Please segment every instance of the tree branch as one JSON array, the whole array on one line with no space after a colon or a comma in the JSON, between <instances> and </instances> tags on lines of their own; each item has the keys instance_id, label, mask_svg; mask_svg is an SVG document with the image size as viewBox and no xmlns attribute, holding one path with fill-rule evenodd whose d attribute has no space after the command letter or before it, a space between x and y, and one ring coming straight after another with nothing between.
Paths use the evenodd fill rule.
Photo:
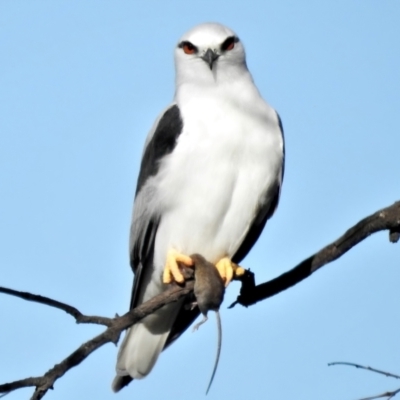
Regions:
<instances>
[{"instance_id":1,"label":"tree branch","mask_svg":"<svg viewBox=\"0 0 400 400\"><path fill-rule=\"evenodd\" d=\"M28 292L23 292L3 287L0 287L0 292L24 299L25 300L39 303L47 305L51 307L57 308L62 310L74 317L77 323L89 323L110 326L112 319L104 317L94 316L87 316L82 314L79 310L72 306L44 296L32 294Z\"/></svg>"},{"instance_id":2,"label":"tree branch","mask_svg":"<svg viewBox=\"0 0 400 400\"><path fill-rule=\"evenodd\" d=\"M192 292L194 284L193 280L187 280L185 284L181 286L174 284L166 291L120 317L110 318L83 315L80 311L73 307L61 302L42 296L0 287L0 292L43 304L60 309L73 316L78 323L93 323L108 326L104 332L83 344L66 358L48 371L43 376L24 379L0 385L0 393L6 393L24 387L32 387L36 388L31 400L39 400L53 387L54 383L70 369L79 364L94 351L105 344L110 342L117 343L122 331L128 328L141 319L167 304L176 301ZM253 272L248 271L238 279L242 281L242 288L237 300L232 306L238 303L243 305L248 306L272 296L296 284L309 276L324 265L338 258L357 244L373 233L383 230L389 230L392 243L398 240L400 229L400 201L389 207L383 209L362 220L337 240L310 257L288 272L268 282L256 286ZM387 393L393 397L399 391Z\"/></svg>"},{"instance_id":3,"label":"tree branch","mask_svg":"<svg viewBox=\"0 0 400 400\"><path fill-rule=\"evenodd\" d=\"M396 201L393 205L382 209L363 219L354 226L348 230L339 238L335 241L308 258L289 271L269 281L255 286L254 274L250 271L246 271L245 275L241 278L242 286L240 293L237 299L230 307L240 304L246 307L273 296L295 285L311 275L321 267L335 260L344 254L353 247L374 233L384 230L389 230L389 238L392 243L397 242L399 238L400 226L400 201Z\"/></svg>"},{"instance_id":4,"label":"tree branch","mask_svg":"<svg viewBox=\"0 0 400 400\"><path fill-rule=\"evenodd\" d=\"M346 362L332 362L327 364L329 365L327 366L344 365L349 366L353 366L356 368L367 370L373 372L397 379L400 379L400 375L393 374L388 372L376 369L369 366L365 366L354 363Z\"/></svg>"},{"instance_id":5,"label":"tree branch","mask_svg":"<svg viewBox=\"0 0 400 400\"><path fill-rule=\"evenodd\" d=\"M370 367L348 362L331 362L333 363L328 363L328 366L343 365L349 366L353 366L356 368L367 370L376 373L380 374L397 379L400 379L400 376L395 374L380 370ZM359 399L362 400L374 400L380 398L386 398L389 400L393 398L399 393L400 393L400 387L399 389L392 391L388 391L381 394L365 398Z\"/></svg>"},{"instance_id":6,"label":"tree branch","mask_svg":"<svg viewBox=\"0 0 400 400\"><path fill-rule=\"evenodd\" d=\"M400 387L398 390L385 392L381 394L365 398L359 399L362 400L374 400L380 398L387 398L387 400L389 400L393 398L400 392Z\"/></svg>"},{"instance_id":7,"label":"tree branch","mask_svg":"<svg viewBox=\"0 0 400 400\"><path fill-rule=\"evenodd\" d=\"M53 388L55 381L61 377L69 370L79 364L94 351L105 344L111 342L116 344L118 342L121 332L140 320L168 303L174 302L185 296L193 290L194 282L192 280L187 282L182 286L174 285L164 292L120 317L109 319L110 322L108 327L103 333L84 343L76 350L58 364L57 364L42 376L24 379L0 385L0 393L6 393L20 388L29 387L37 387L30 400L39 400L45 395L48 390ZM39 302L49 305L56 301L46 298L48 300ZM18 296L27 299L32 300L31 296ZM65 310L65 305L62 307L56 307ZM7 291L2 290L3 294Z\"/></svg>"}]
</instances>

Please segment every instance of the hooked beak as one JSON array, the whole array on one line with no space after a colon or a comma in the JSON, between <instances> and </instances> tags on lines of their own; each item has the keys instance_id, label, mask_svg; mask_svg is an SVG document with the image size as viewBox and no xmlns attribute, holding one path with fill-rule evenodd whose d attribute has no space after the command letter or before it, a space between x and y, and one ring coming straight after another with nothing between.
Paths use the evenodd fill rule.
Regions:
<instances>
[{"instance_id":1,"label":"hooked beak","mask_svg":"<svg viewBox=\"0 0 400 400\"><path fill-rule=\"evenodd\" d=\"M203 56L201 58L209 65L210 69L211 71L213 67L213 64L218 58L220 56L210 49L207 49L207 50Z\"/></svg>"}]
</instances>

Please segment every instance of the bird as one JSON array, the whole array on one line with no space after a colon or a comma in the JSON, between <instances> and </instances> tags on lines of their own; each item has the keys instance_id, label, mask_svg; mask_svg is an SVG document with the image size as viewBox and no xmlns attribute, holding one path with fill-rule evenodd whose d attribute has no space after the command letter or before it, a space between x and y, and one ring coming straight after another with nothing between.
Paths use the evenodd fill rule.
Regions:
<instances>
[{"instance_id":1,"label":"bird","mask_svg":"<svg viewBox=\"0 0 400 400\"><path fill-rule=\"evenodd\" d=\"M134 275L130 309L134 308L166 290L171 282L183 283L184 279L178 265L191 269L194 263L189 254L199 254L216 267L226 286L235 275L235 266L243 260L258 239L267 221L276 210L280 196L284 172L285 149L282 124L279 115L262 97L247 67L245 49L237 34L229 28L219 23L203 23L192 28L180 38L174 50L175 68L175 92L172 103L158 116L145 141L134 199L129 244L130 262ZM198 317L200 309L187 307L187 299L167 305L133 325L126 333L117 355L116 376L111 387L116 393L133 380L143 378L149 374L162 351L176 340Z\"/></svg>"}]
</instances>

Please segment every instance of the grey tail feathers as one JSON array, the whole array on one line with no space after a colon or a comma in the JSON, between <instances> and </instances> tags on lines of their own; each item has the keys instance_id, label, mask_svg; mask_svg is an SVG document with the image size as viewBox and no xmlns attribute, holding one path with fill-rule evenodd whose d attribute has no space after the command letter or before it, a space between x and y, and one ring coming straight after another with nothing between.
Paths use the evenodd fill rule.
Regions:
<instances>
[{"instance_id":1,"label":"grey tail feathers","mask_svg":"<svg viewBox=\"0 0 400 400\"><path fill-rule=\"evenodd\" d=\"M113 381L112 384L112 388L113 392L117 392L119 391L130 383L133 379L133 378L128 375L126 376L116 376Z\"/></svg>"}]
</instances>

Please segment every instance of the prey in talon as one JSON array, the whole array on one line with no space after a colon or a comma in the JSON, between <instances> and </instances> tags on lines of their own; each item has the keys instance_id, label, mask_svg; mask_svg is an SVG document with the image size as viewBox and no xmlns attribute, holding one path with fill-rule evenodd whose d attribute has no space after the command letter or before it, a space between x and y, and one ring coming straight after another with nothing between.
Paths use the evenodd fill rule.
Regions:
<instances>
[{"instance_id":1,"label":"prey in talon","mask_svg":"<svg viewBox=\"0 0 400 400\"><path fill-rule=\"evenodd\" d=\"M222 338L222 330L219 309L224 297L225 287L224 283L216 267L211 263L206 260L200 255L196 254L191 256L194 263L194 274L195 276L194 291L198 307L203 315L203 319L193 327L193 331L197 330L202 324L208 320L207 314L209 310L215 311L217 319L218 337L217 353L212 374L206 393L207 394L210 388L217 369L221 350Z\"/></svg>"}]
</instances>

